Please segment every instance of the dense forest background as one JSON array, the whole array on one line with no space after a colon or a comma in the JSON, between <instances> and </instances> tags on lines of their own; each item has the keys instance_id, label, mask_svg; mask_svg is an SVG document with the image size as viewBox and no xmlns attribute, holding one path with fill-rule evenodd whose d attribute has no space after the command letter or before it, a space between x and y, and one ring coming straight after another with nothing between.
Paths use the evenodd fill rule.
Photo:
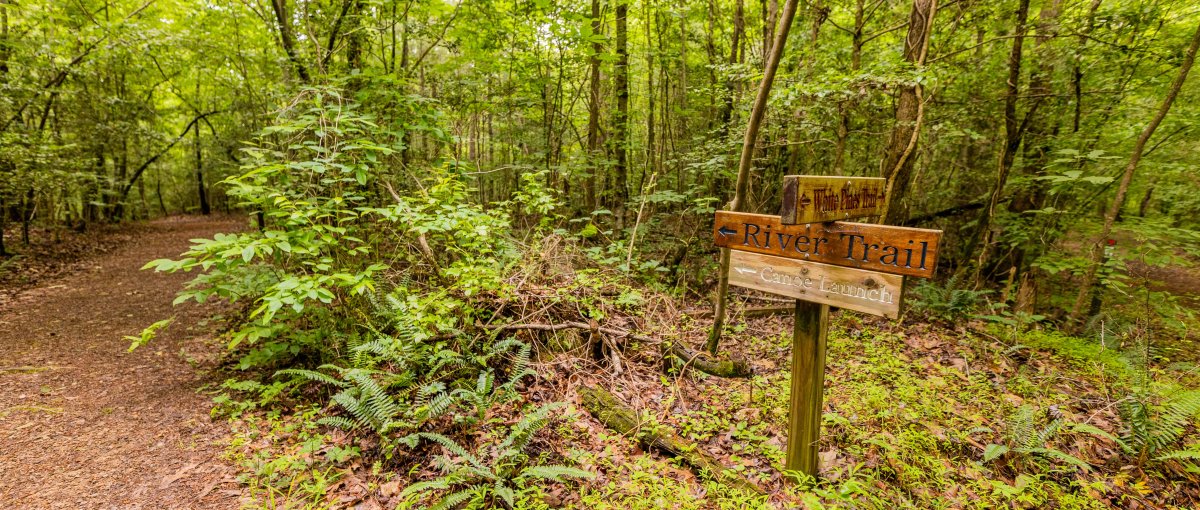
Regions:
<instances>
[{"instance_id":1,"label":"dense forest background","mask_svg":"<svg viewBox=\"0 0 1200 510\"><path fill-rule=\"evenodd\" d=\"M482 353L522 351L496 336L503 332L552 332L556 340L532 339L536 351L560 343L562 331L612 326L625 341L661 325L639 309L712 308L719 258L711 244L712 213L728 207L774 215L784 174L887 177L891 195L885 223L944 230L938 282L913 285L909 320L966 323L967 318L1014 331L1061 330L1093 343L1117 337L1116 350L1149 344L1144 364L1192 361L1195 298L1186 271L1200 254L1200 174L1197 170L1200 85L1188 76L1200 39L1200 7L1183 0L825 0L587 1L509 0L0 0L0 256L21 255L34 237L177 214L245 214L247 230L201 241L179 260L152 263L158 270L204 270L180 299L222 299L246 305L228 340L238 369L261 371L260 382L233 387L269 401L294 394L306 379L357 392L335 401L332 425L375 428L381 438L361 450L377 452L437 443L466 459L446 436L426 437L438 416L428 410L468 401L457 392L495 370L520 380L525 365L502 369ZM751 166L739 178L739 163L755 98L775 42L784 44L761 127L751 140ZM618 372L628 345L591 339L589 357ZM377 391L421 406L353 410ZM447 371L443 351L484 359L475 370ZM1017 444L1005 446L1009 482L1021 468ZM381 367L421 378L379 382ZM379 334L422 354L379 345ZM477 501L513 501L499 488ZM564 471L539 473L554 481L582 474ZM892 501L924 502L924 495L907 492ZM1155 406L1175 402L1168 392L1156 394ZM421 487L448 491L461 481ZM730 205L739 183L747 194ZM523 413L542 421L549 410Z\"/></svg>"}]
</instances>

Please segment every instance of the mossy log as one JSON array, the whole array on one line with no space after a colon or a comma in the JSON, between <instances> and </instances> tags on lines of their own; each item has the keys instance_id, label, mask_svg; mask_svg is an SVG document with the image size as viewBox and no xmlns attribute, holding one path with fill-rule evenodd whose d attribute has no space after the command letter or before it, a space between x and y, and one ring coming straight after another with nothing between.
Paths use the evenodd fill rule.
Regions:
<instances>
[{"instance_id":1,"label":"mossy log","mask_svg":"<svg viewBox=\"0 0 1200 510\"><path fill-rule=\"evenodd\" d=\"M766 494L762 488L728 469L712 456L702 451L693 443L662 427L643 427L635 412L621 404L613 394L603 389L592 387L579 388L583 404L595 417L607 427L616 431L636 438L644 447L656 449L681 459L698 472L707 474L728 485L758 494Z\"/></svg>"},{"instance_id":2,"label":"mossy log","mask_svg":"<svg viewBox=\"0 0 1200 510\"><path fill-rule=\"evenodd\" d=\"M731 360L727 361L715 360L703 353L688 348L678 343L672 343L665 353L679 359L687 366L711 375L729 378L745 378L753 375L752 367L744 360Z\"/></svg>"}]
</instances>

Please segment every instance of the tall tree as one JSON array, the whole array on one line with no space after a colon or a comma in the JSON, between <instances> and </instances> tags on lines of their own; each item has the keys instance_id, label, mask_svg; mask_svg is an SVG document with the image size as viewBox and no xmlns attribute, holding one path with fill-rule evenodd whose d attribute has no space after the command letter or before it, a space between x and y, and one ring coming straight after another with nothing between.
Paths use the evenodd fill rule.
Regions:
<instances>
[{"instance_id":1,"label":"tall tree","mask_svg":"<svg viewBox=\"0 0 1200 510\"><path fill-rule=\"evenodd\" d=\"M975 247L980 253L975 265L972 280L976 288L981 285L985 270L989 262L993 236L992 223L1025 129L1027 122L1035 113L1032 108L1025 118L1026 122L1021 122L1017 115L1017 107L1023 52L1023 46L1030 0L1019 0L1016 21L1015 31L1008 60L1008 74L1005 83L1004 124L1005 141L998 156L997 171L987 204L978 220ZM1034 107L1040 103L1035 100Z\"/></svg>"},{"instance_id":2,"label":"tall tree","mask_svg":"<svg viewBox=\"0 0 1200 510\"><path fill-rule=\"evenodd\" d=\"M1200 25L1198 25L1193 35L1176 77L1167 92L1156 114L1142 131L1135 144L1129 161L1125 167L1113 200L1105 215L1101 233L1092 244L1091 249L1092 263L1080 283L1079 290L1070 314L1071 323L1079 324L1096 281L1099 269L1104 260L1104 246L1123 207L1131 183L1148 141L1166 116L1179 93L1194 63L1197 51L1200 46Z\"/></svg>"},{"instance_id":3,"label":"tall tree","mask_svg":"<svg viewBox=\"0 0 1200 510\"><path fill-rule=\"evenodd\" d=\"M589 59L589 82L587 136L587 145L589 168L586 186L586 201L590 210L598 209L598 178L601 168L598 162L600 155L600 128L599 121L600 113L601 81L600 60L603 49L601 38L602 34L600 4L600 0L591 0L590 37L592 41Z\"/></svg>"},{"instance_id":4,"label":"tall tree","mask_svg":"<svg viewBox=\"0 0 1200 510\"><path fill-rule=\"evenodd\" d=\"M797 8L798 0L786 0L771 53L754 101L743 142L734 195L727 209L734 211L742 211L747 200L751 168L759 130L766 112L766 108L773 82L783 55L791 25ZM714 314L714 323L706 345L708 351L714 353L718 349L724 326L728 288L728 274L730 262L729 249L721 248L720 255L719 279Z\"/></svg>"},{"instance_id":5,"label":"tall tree","mask_svg":"<svg viewBox=\"0 0 1200 510\"><path fill-rule=\"evenodd\" d=\"M880 175L888 180L887 193L888 205L885 222L891 224L903 222L907 215L906 198L914 164L913 155L917 146L921 126L924 116L924 102L922 86L914 81L901 87L896 105L895 120L880 166ZM920 71L924 67L937 6L937 0L913 0L903 50L903 59Z\"/></svg>"},{"instance_id":6,"label":"tall tree","mask_svg":"<svg viewBox=\"0 0 1200 510\"><path fill-rule=\"evenodd\" d=\"M276 18L280 43L293 66L301 82L306 83L310 81L309 73L299 54L297 39L294 31L292 17L287 0L271 0L271 5Z\"/></svg>"},{"instance_id":7,"label":"tall tree","mask_svg":"<svg viewBox=\"0 0 1200 510\"><path fill-rule=\"evenodd\" d=\"M627 17L628 19L628 0L617 0L615 9L616 33L616 50L617 58L614 71L614 83L616 99L616 109L613 116L614 129L613 146L615 153L613 201L618 229L624 229L626 203L628 199L628 172L627 163L629 139L629 62Z\"/></svg>"}]
</instances>

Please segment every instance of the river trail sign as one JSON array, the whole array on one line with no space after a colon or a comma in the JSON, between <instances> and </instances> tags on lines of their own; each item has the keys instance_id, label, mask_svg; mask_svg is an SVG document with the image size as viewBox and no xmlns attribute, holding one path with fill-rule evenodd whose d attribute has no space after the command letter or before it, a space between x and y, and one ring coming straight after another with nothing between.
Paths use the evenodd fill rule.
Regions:
<instances>
[{"instance_id":1,"label":"river trail sign","mask_svg":"<svg viewBox=\"0 0 1200 510\"><path fill-rule=\"evenodd\" d=\"M862 312L896 318L900 309L904 277L900 276L741 251L731 251L729 283L733 285Z\"/></svg>"},{"instance_id":2,"label":"river trail sign","mask_svg":"<svg viewBox=\"0 0 1200 510\"><path fill-rule=\"evenodd\" d=\"M879 217L884 214L886 205L886 178L856 177L810 176L789 175L784 177L784 183L780 216L783 224L799 224L873 217Z\"/></svg>"},{"instance_id":3,"label":"river trail sign","mask_svg":"<svg viewBox=\"0 0 1200 510\"><path fill-rule=\"evenodd\" d=\"M857 223L839 222L783 225L779 216L717 211L714 226L714 242L719 247L854 268L927 278L932 276L936 268L941 231Z\"/></svg>"}]
</instances>

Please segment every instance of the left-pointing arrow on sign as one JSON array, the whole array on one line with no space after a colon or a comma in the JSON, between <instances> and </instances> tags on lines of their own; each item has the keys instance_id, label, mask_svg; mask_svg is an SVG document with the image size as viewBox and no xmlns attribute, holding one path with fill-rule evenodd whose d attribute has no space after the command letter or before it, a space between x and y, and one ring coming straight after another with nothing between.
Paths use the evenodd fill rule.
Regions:
<instances>
[{"instance_id":1,"label":"left-pointing arrow on sign","mask_svg":"<svg viewBox=\"0 0 1200 510\"><path fill-rule=\"evenodd\" d=\"M724 226L721 226L717 231L721 236L726 237L737 233L737 231Z\"/></svg>"}]
</instances>

